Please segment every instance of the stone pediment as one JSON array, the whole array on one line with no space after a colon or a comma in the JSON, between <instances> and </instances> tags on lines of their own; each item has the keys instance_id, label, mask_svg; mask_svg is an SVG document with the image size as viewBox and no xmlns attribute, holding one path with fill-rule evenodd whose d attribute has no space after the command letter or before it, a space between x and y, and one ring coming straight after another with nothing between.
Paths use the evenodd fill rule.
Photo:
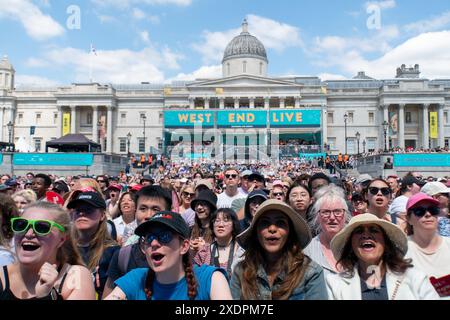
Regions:
<instances>
[{"instance_id":1,"label":"stone pediment","mask_svg":"<svg viewBox=\"0 0 450 320\"><path fill-rule=\"evenodd\" d=\"M281 80L270 78L251 76L241 75L243 76L238 76L218 79L201 81L189 84L188 87L192 88L219 87L268 87L273 86L302 87L302 85L297 83Z\"/></svg>"}]
</instances>

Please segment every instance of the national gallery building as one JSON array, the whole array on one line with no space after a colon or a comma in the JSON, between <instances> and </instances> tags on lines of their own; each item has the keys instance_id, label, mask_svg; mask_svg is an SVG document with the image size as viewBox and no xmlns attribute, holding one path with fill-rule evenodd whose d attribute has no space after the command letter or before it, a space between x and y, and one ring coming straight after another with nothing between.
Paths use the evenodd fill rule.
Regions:
<instances>
[{"instance_id":1,"label":"national gallery building","mask_svg":"<svg viewBox=\"0 0 450 320\"><path fill-rule=\"evenodd\" d=\"M280 145L285 155L296 156L303 154L326 152L334 154L347 150L348 154L396 147L429 148L449 146L450 136L450 79L431 80L420 77L419 66L399 66L391 79L373 79L361 71L353 79L328 81L315 77L267 77L269 62L264 45L248 31L248 24L244 21L241 32L227 45L222 62L222 78L198 80L187 82L174 82L168 85L149 82L133 85L80 83L52 88L14 88L15 70L5 56L0 62L0 141L16 143L16 149L23 145L29 146L31 151L45 152L46 142L70 133L82 134L101 145L104 152L118 154L137 153L153 153L157 150L168 153L177 145L190 139L204 145L219 140L222 151L237 145ZM246 147L243 152L250 152Z\"/></svg>"}]
</instances>

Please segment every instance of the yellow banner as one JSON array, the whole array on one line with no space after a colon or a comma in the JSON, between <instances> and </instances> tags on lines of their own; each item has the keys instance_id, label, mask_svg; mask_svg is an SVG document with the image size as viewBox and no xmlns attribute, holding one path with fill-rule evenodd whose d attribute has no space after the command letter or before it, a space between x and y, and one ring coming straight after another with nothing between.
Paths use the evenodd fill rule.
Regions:
<instances>
[{"instance_id":1,"label":"yellow banner","mask_svg":"<svg viewBox=\"0 0 450 320\"><path fill-rule=\"evenodd\" d=\"M224 89L222 88L217 88L215 89L216 91L216 95L223 95L224 93Z\"/></svg>"},{"instance_id":2,"label":"yellow banner","mask_svg":"<svg viewBox=\"0 0 450 320\"><path fill-rule=\"evenodd\" d=\"M70 129L71 123L71 117L70 112L65 112L63 115L63 136L69 134L71 131L71 127Z\"/></svg>"},{"instance_id":3,"label":"yellow banner","mask_svg":"<svg viewBox=\"0 0 450 320\"><path fill-rule=\"evenodd\" d=\"M172 94L171 88L167 87L165 88L164 89L164 95L169 96Z\"/></svg>"},{"instance_id":4,"label":"yellow banner","mask_svg":"<svg viewBox=\"0 0 450 320\"><path fill-rule=\"evenodd\" d=\"M438 113L436 112L430 112L430 138L433 139L437 139L438 137Z\"/></svg>"}]
</instances>

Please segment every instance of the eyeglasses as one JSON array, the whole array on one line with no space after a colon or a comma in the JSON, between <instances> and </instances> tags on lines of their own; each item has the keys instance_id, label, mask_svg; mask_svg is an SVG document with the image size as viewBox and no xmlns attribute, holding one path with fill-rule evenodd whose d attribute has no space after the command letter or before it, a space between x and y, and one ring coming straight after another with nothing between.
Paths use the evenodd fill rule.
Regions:
<instances>
[{"instance_id":1,"label":"eyeglasses","mask_svg":"<svg viewBox=\"0 0 450 320\"><path fill-rule=\"evenodd\" d=\"M278 192L280 193L273 193L273 196L276 197L280 196L284 196L284 193L282 192Z\"/></svg>"},{"instance_id":2,"label":"eyeglasses","mask_svg":"<svg viewBox=\"0 0 450 320\"><path fill-rule=\"evenodd\" d=\"M107 181L103 180L97 180L98 183L104 183Z\"/></svg>"},{"instance_id":3,"label":"eyeglasses","mask_svg":"<svg viewBox=\"0 0 450 320\"><path fill-rule=\"evenodd\" d=\"M329 218L331 215L332 212L334 216L338 218L343 216L345 214L346 210L344 209L335 209L333 210L319 210L319 214L323 217L325 218Z\"/></svg>"},{"instance_id":4,"label":"eyeglasses","mask_svg":"<svg viewBox=\"0 0 450 320\"><path fill-rule=\"evenodd\" d=\"M440 211L441 210L437 207L414 207L416 208L411 208L410 211L416 216L420 218L423 217L428 211L432 216L436 216L439 215Z\"/></svg>"},{"instance_id":5,"label":"eyeglasses","mask_svg":"<svg viewBox=\"0 0 450 320\"><path fill-rule=\"evenodd\" d=\"M213 222L213 224L217 225L221 223L225 224L226 225L231 224L232 222L232 220L226 218L222 220L220 219L215 219Z\"/></svg>"},{"instance_id":6,"label":"eyeglasses","mask_svg":"<svg viewBox=\"0 0 450 320\"><path fill-rule=\"evenodd\" d=\"M35 234L40 236L44 236L48 235L53 227L55 227L64 233L65 228L57 223L53 221L45 220L28 220L20 217L16 217L11 219L11 228L13 232L19 234L26 233L31 226Z\"/></svg>"},{"instance_id":7,"label":"eyeglasses","mask_svg":"<svg viewBox=\"0 0 450 320\"><path fill-rule=\"evenodd\" d=\"M228 179L233 178L231 179L236 179L238 175L236 174L227 174L224 176Z\"/></svg>"},{"instance_id":8,"label":"eyeglasses","mask_svg":"<svg viewBox=\"0 0 450 320\"><path fill-rule=\"evenodd\" d=\"M188 197L192 197L190 198L195 197L195 193L193 193L183 192L183 194L182 192L183 196Z\"/></svg>"},{"instance_id":9,"label":"eyeglasses","mask_svg":"<svg viewBox=\"0 0 450 320\"><path fill-rule=\"evenodd\" d=\"M369 192L373 195L377 195L381 190L382 195L385 196L390 195L391 193L391 189L387 187L380 188L376 187L369 187Z\"/></svg>"},{"instance_id":10,"label":"eyeglasses","mask_svg":"<svg viewBox=\"0 0 450 320\"><path fill-rule=\"evenodd\" d=\"M150 246L153 241L156 240L161 244L167 244L171 242L174 236L172 232L168 230L160 230L160 231L147 234L147 235L141 238L142 243L147 246Z\"/></svg>"}]
</instances>

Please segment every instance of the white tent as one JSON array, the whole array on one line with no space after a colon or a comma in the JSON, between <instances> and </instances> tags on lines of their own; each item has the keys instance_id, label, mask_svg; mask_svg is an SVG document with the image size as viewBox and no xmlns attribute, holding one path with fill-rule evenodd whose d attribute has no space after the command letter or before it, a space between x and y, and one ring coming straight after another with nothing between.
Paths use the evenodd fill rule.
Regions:
<instances>
[{"instance_id":1,"label":"white tent","mask_svg":"<svg viewBox=\"0 0 450 320\"><path fill-rule=\"evenodd\" d=\"M28 143L24 137L19 137L19 138L15 145L16 152L34 152L34 148Z\"/></svg>"}]
</instances>

